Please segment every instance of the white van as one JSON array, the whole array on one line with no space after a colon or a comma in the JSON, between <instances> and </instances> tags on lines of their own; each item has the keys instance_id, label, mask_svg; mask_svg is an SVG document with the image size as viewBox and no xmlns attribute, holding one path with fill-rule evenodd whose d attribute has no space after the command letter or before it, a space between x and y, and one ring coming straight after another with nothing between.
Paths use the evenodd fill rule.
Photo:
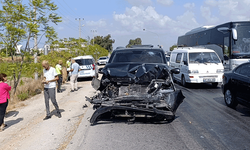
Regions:
<instances>
[{"instance_id":1,"label":"white van","mask_svg":"<svg viewBox=\"0 0 250 150\"><path fill-rule=\"evenodd\" d=\"M73 58L76 62L77 63L79 64L81 70L78 74L78 78L96 77L98 78L98 70L97 66L95 62L95 59L90 55L86 55L84 56L80 56Z\"/></svg>"},{"instance_id":2,"label":"white van","mask_svg":"<svg viewBox=\"0 0 250 150\"><path fill-rule=\"evenodd\" d=\"M222 77L224 70L223 64L222 63L216 52L210 49L198 48L187 47L183 47L181 48L177 48L172 51L170 57L170 68L172 69L177 68L181 69L179 74L174 74L174 80L180 81L183 86L186 86L186 83L211 83L213 87L217 87L218 83L222 81Z\"/></svg>"}]
</instances>

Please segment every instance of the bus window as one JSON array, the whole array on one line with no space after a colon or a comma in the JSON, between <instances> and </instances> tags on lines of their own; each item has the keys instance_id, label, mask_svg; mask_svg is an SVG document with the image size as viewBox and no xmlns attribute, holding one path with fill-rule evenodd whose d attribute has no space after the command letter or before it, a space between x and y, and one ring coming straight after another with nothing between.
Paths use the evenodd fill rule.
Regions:
<instances>
[{"instance_id":1,"label":"bus window","mask_svg":"<svg viewBox=\"0 0 250 150\"><path fill-rule=\"evenodd\" d=\"M230 48L229 41L229 37L227 36L228 37L224 37L224 55L229 56L230 53L229 48Z\"/></svg>"}]
</instances>

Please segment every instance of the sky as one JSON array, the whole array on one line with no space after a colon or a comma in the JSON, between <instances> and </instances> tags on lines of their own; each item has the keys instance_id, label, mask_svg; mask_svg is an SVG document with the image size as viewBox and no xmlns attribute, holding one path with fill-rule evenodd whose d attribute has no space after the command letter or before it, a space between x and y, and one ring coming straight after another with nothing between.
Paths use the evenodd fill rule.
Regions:
<instances>
[{"instance_id":1,"label":"sky","mask_svg":"<svg viewBox=\"0 0 250 150\"><path fill-rule=\"evenodd\" d=\"M250 21L250 0L53 0L59 9L56 11L63 21L56 26L54 26L58 34L59 39L67 38L71 37L75 38L79 38L79 20L80 18L81 32L81 38L87 39L88 37L92 38L95 36L105 36L109 34L115 41L113 48L120 46L126 47L130 39L142 38L142 44L161 45L165 51L168 51L171 46L177 43L177 38L192 29L207 25L216 25L232 21ZM41 47L46 39L43 37L39 46Z\"/></svg>"}]
</instances>

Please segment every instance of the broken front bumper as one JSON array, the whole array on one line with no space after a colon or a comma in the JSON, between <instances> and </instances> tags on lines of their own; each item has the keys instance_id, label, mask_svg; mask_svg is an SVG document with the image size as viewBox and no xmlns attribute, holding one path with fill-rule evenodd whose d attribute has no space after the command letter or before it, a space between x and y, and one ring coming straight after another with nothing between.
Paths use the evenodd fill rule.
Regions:
<instances>
[{"instance_id":1,"label":"broken front bumper","mask_svg":"<svg viewBox=\"0 0 250 150\"><path fill-rule=\"evenodd\" d=\"M91 98L86 97L86 100L93 104L93 108L96 109L91 118L89 123L93 124L104 119L107 114L111 117L131 117L129 118L144 117L156 118L160 119L160 121L164 120L171 121L175 118L175 113L178 107L183 101L184 97L185 98L180 90L172 91L174 90L166 90L160 91L154 95L149 94L139 95L134 95L122 96L113 98L105 97L101 93Z\"/></svg>"}]
</instances>

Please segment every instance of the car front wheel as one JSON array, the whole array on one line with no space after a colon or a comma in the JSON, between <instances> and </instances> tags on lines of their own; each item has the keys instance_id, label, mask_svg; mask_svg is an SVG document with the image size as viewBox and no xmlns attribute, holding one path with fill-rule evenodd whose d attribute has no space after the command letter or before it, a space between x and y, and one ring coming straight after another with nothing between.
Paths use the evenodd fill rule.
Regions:
<instances>
[{"instance_id":1,"label":"car front wheel","mask_svg":"<svg viewBox=\"0 0 250 150\"><path fill-rule=\"evenodd\" d=\"M235 108L238 104L234 96L231 91L232 90L227 89L225 92L224 97L225 102L228 107Z\"/></svg>"},{"instance_id":2,"label":"car front wheel","mask_svg":"<svg viewBox=\"0 0 250 150\"><path fill-rule=\"evenodd\" d=\"M182 76L181 80L182 86L186 87L187 85L186 81L184 76Z\"/></svg>"}]
</instances>

